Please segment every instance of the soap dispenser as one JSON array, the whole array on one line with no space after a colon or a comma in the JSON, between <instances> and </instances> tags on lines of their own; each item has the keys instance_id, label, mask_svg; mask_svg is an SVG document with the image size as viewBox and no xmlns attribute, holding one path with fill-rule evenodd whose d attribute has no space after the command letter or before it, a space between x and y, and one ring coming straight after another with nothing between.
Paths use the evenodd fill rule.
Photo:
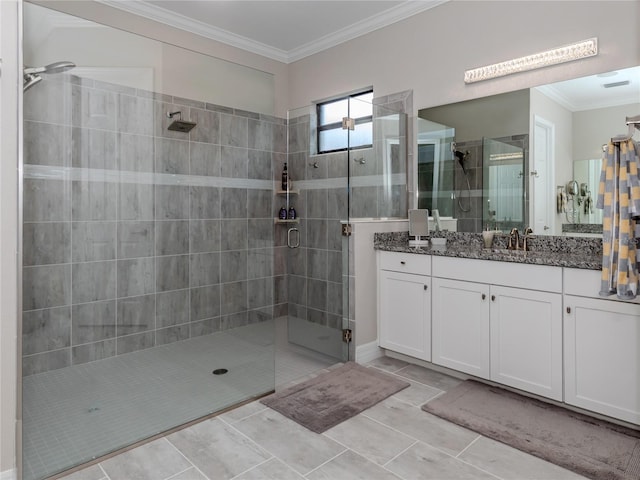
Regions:
<instances>
[{"instance_id":1,"label":"soap dispenser","mask_svg":"<svg viewBox=\"0 0 640 480\"><path fill-rule=\"evenodd\" d=\"M287 211L285 207L283 205L279 211L279 219L282 220L286 220L287 218Z\"/></svg>"},{"instance_id":2,"label":"soap dispenser","mask_svg":"<svg viewBox=\"0 0 640 480\"><path fill-rule=\"evenodd\" d=\"M296 211L293 206L290 206L289 210L288 211L288 219L290 220L294 220L297 218L297 214Z\"/></svg>"}]
</instances>

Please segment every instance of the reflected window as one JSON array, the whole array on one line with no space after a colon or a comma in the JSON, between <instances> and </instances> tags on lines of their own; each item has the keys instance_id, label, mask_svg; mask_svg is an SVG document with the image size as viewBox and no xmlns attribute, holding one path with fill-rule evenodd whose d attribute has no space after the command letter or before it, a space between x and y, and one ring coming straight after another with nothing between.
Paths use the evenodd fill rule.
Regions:
<instances>
[{"instance_id":1,"label":"reflected window","mask_svg":"<svg viewBox=\"0 0 640 480\"><path fill-rule=\"evenodd\" d=\"M316 104L317 118L317 142L319 154L340 151L349 148L366 148L372 146L372 110L373 90L368 90L325 102ZM355 130L343 129L342 121L345 116L355 120Z\"/></svg>"}]
</instances>

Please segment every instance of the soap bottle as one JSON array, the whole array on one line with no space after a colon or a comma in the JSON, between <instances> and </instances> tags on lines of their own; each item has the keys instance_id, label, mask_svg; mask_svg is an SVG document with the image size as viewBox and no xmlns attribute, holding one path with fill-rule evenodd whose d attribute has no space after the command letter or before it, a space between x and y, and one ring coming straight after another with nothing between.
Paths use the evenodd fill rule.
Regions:
<instances>
[{"instance_id":1,"label":"soap bottle","mask_svg":"<svg viewBox=\"0 0 640 480\"><path fill-rule=\"evenodd\" d=\"M293 220L296 219L297 215L296 211L293 206L290 206L289 210L288 211L288 218L289 220Z\"/></svg>"},{"instance_id":2,"label":"soap bottle","mask_svg":"<svg viewBox=\"0 0 640 480\"><path fill-rule=\"evenodd\" d=\"M282 220L286 220L287 218L287 211L285 207L283 205L279 211L279 219Z\"/></svg>"},{"instance_id":3,"label":"soap bottle","mask_svg":"<svg viewBox=\"0 0 640 480\"><path fill-rule=\"evenodd\" d=\"M284 191L288 191L289 189L288 173L287 168L287 164L285 161L283 171L282 170L281 189Z\"/></svg>"}]
</instances>

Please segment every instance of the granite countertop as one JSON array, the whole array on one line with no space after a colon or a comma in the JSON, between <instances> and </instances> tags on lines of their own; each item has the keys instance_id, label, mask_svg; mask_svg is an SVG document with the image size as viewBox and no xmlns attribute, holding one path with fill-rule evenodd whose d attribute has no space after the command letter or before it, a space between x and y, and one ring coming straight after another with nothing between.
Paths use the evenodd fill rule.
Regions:
<instances>
[{"instance_id":1,"label":"granite countertop","mask_svg":"<svg viewBox=\"0 0 640 480\"><path fill-rule=\"evenodd\" d=\"M596 239L572 237L548 237L531 243L531 251L513 250L506 249L506 235L496 236L493 248L484 248L481 235L477 234L445 232L438 232L438 236L447 238L447 246L443 248L435 248L430 246L409 246L408 232L396 232L392 233L376 233L374 239L374 247L378 250L439 256L541 265L597 270L602 270L601 239Z\"/></svg>"}]
</instances>

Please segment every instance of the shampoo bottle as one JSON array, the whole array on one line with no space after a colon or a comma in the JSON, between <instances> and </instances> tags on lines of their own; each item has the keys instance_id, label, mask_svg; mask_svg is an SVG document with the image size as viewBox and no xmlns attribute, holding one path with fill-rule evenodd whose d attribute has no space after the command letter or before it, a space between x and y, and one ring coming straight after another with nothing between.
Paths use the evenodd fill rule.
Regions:
<instances>
[{"instance_id":1,"label":"shampoo bottle","mask_svg":"<svg viewBox=\"0 0 640 480\"><path fill-rule=\"evenodd\" d=\"M289 191L288 178L287 164L285 161L284 166L282 173L281 188L284 191Z\"/></svg>"}]
</instances>

